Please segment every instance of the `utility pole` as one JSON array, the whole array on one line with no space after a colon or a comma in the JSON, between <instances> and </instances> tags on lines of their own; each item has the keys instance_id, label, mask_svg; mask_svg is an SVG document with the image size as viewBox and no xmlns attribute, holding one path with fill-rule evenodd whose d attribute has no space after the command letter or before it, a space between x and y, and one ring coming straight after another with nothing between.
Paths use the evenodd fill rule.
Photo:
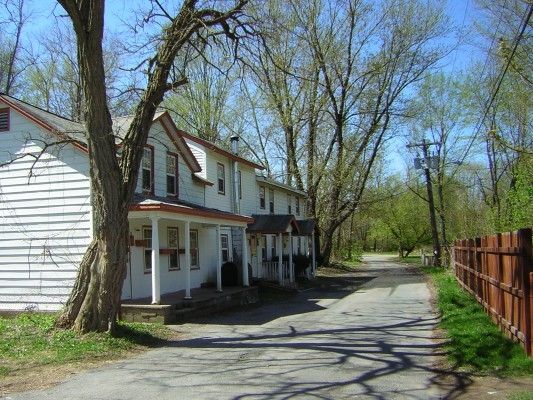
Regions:
<instances>
[{"instance_id":1,"label":"utility pole","mask_svg":"<svg viewBox=\"0 0 533 400\"><path fill-rule=\"evenodd\" d=\"M433 266L440 266L440 261L441 257L440 248L436 218L431 177L430 172L430 168L435 168L434 158L428 155L428 146L441 144L438 142L432 142L428 143L424 138L421 143L407 145L407 148L418 147L422 149L423 158L422 162L415 160L415 169L424 169L429 208L431 229L434 253Z\"/></svg>"}]
</instances>

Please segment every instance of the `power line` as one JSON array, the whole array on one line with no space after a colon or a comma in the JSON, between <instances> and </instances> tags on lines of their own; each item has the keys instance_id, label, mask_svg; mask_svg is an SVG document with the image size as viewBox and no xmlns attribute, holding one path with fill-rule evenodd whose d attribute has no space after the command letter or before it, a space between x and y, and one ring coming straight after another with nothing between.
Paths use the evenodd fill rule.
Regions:
<instances>
[{"instance_id":1,"label":"power line","mask_svg":"<svg viewBox=\"0 0 533 400\"><path fill-rule=\"evenodd\" d=\"M496 97L500 89L501 85L510 65L511 61L515 54L519 44L523 37L524 33L533 14L533 3L529 4L529 8L522 21L520 31L517 37L515 38L514 43L512 50L498 79L496 86L492 95L488 103L485 107L485 110L483 116L478 124L474 130L474 134L470 143L465 152L463 157L461 161L464 161L481 129L493 104Z\"/></svg>"}]
</instances>

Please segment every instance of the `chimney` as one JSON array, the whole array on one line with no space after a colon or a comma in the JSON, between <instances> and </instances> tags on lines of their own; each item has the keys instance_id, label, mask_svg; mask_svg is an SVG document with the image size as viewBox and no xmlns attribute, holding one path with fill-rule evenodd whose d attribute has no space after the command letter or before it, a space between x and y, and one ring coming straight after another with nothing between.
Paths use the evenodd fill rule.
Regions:
<instances>
[{"instance_id":1,"label":"chimney","mask_svg":"<svg viewBox=\"0 0 533 400\"><path fill-rule=\"evenodd\" d=\"M231 144L231 148L234 155L238 155L238 148L239 136L235 135L234 135L230 137Z\"/></svg>"}]
</instances>

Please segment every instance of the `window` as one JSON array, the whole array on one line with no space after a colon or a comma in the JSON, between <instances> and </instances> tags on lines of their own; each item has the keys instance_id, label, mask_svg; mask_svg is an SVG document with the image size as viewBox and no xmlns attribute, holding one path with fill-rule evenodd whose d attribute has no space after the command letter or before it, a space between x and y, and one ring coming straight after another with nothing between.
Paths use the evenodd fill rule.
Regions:
<instances>
[{"instance_id":1,"label":"window","mask_svg":"<svg viewBox=\"0 0 533 400\"><path fill-rule=\"evenodd\" d=\"M167 241L168 249L175 250L169 254L169 270L180 270L179 261L178 250L179 246L178 237L178 228L169 227L167 230Z\"/></svg>"},{"instance_id":2,"label":"window","mask_svg":"<svg viewBox=\"0 0 533 400\"><path fill-rule=\"evenodd\" d=\"M0 109L0 131L7 131L10 129L9 124L10 120L9 116L11 115L9 113L10 109L8 108L4 108Z\"/></svg>"},{"instance_id":3,"label":"window","mask_svg":"<svg viewBox=\"0 0 533 400\"><path fill-rule=\"evenodd\" d=\"M225 168L223 164L217 164L217 175L218 189L218 193L223 194L225 194Z\"/></svg>"},{"instance_id":4,"label":"window","mask_svg":"<svg viewBox=\"0 0 533 400\"><path fill-rule=\"evenodd\" d=\"M301 198L297 197L295 199L295 209L296 215L300 215L300 199Z\"/></svg>"},{"instance_id":5,"label":"window","mask_svg":"<svg viewBox=\"0 0 533 400\"><path fill-rule=\"evenodd\" d=\"M262 261L267 261L267 252L266 254L267 248L267 238L264 234L261 239L262 244L261 245Z\"/></svg>"},{"instance_id":6,"label":"window","mask_svg":"<svg viewBox=\"0 0 533 400\"><path fill-rule=\"evenodd\" d=\"M259 189L260 201L260 209L265 209L266 207L266 201L265 197L266 197L265 193L265 189L264 187L260 187Z\"/></svg>"},{"instance_id":7,"label":"window","mask_svg":"<svg viewBox=\"0 0 533 400\"><path fill-rule=\"evenodd\" d=\"M142 189L143 193L153 194L154 190L153 179L154 164L153 155L153 147L145 147L144 149L142 161L141 166L142 172L141 170L142 182Z\"/></svg>"},{"instance_id":8,"label":"window","mask_svg":"<svg viewBox=\"0 0 533 400\"><path fill-rule=\"evenodd\" d=\"M224 263L229 261L229 236L226 234L222 234L220 240L221 238L221 244L222 260Z\"/></svg>"},{"instance_id":9,"label":"window","mask_svg":"<svg viewBox=\"0 0 533 400\"><path fill-rule=\"evenodd\" d=\"M152 269L152 229L147 227L143 227L143 240L145 241L144 252L144 272L147 273L151 273Z\"/></svg>"},{"instance_id":10,"label":"window","mask_svg":"<svg viewBox=\"0 0 533 400\"><path fill-rule=\"evenodd\" d=\"M269 210L272 215L274 212L274 191L273 189L269 189Z\"/></svg>"},{"instance_id":11,"label":"window","mask_svg":"<svg viewBox=\"0 0 533 400\"><path fill-rule=\"evenodd\" d=\"M191 269L199 269L199 259L198 238L198 231L196 230L191 230L190 233L190 247Z\"/></svg>"},{"instance_id":12,"label":"window","mask_svg":"<svg viewBox=\"0 0 533 400\"><path fill-rule=\"evenodd\" d=\"M178 196L178 162L177 155L169 152L166 156L166 174L167 196Z\"/></svg>"},{"instance_id":13,"label":"window","mask_svg":"<svg viewBox=\"0 0 533 400\"><path fill-rule=\"evenodd\" d=\"M288 214L291 215L292 213L292 198L290 194L288 194L287 197L288 210Z\"/></svg>"},{"instance_id":14,"label":"window","mask_svg":"<svg viewBox=\"0 0 533 400\"><path fill-rule=\"evenodd\" d=\"M277 238L276 236L272 236L271 239L271 246L272 244L271 251L271 258L273 261L276 257L277 253Z\"/></svg>"}]
</instances>

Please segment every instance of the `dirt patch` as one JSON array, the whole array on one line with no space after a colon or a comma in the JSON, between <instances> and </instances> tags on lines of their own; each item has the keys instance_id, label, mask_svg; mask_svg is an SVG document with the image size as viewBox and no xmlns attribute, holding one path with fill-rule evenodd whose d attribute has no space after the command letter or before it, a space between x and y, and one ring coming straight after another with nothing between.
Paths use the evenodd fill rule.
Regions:
<instances>
[{"instance_id":1,"label":"dirt patch","mask_svg":"<svg viewBox=\"0 0 533 400\"><path fill-rule=\"evenodd\" d=\"M10 393L45 389L62 383L66 378L78 372L107 365L118 360L118 358L113 360L86 361L56 365L27 366L16 369L10 372L9 376L1 378L0 383L0 399L4 398ZM137 352L126 355L139 354Z\"/></svg>"},{"instance_id":2,"label":"dirt patch","mask_svg":"<svg viewBox=\"0 0 533 400\"><path fill-rule=\"evenodd\" d=\"M501 400L513 398L512 395L528 393L530 399L533 393L533 378L529 377L509 378L500 378L495 376L487 375L487 376L456 373L451 372L449 373L442 373L436 376L434 382L444 389L447 394L444 398L449 399L460 399L471 400L492 399Z\"/></svg>"}]
</instances>

